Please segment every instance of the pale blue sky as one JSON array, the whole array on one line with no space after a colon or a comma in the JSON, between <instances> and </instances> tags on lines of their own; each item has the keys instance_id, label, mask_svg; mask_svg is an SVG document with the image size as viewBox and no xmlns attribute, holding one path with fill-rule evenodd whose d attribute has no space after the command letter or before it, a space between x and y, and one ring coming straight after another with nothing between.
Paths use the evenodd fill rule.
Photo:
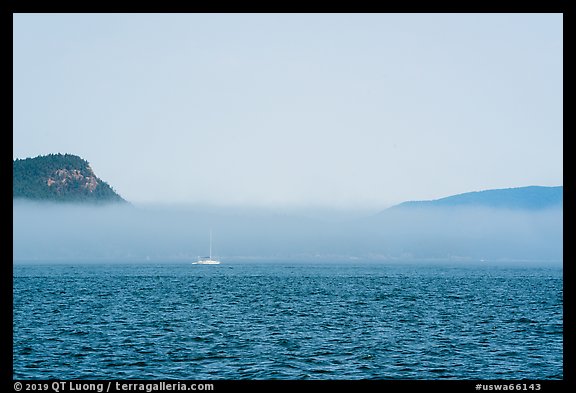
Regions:
<instances>
[{"instance_id":1,"label":"pale blue sky","mask_svg":"<svg viewBox=\"0 0 576 393\"><path fill-rule=\"evenodd\" d=\"M563 173L563 67L562 14L14 14L14 159L59 152L77 154L89 161L97 175L113 186L123 197L135 203L175 203L265 206L313 206L380 209L405 200L432 199L467 191L530 185L561 185Z\"/></svg>"}]
</instances>

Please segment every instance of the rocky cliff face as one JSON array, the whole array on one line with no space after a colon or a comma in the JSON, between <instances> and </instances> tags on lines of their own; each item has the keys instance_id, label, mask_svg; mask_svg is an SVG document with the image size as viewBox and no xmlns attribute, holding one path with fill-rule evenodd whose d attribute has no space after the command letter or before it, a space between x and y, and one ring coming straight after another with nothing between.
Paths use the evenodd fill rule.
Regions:
<instances>
[{"instance_id":1,"label":"rocky cliff face","mask_svg":"<svg viewBox=\"0 0 576 393\"><path fill-rule=\"evenodd\" d=\"M81 187L92 193L98 185L98 179L93 173L92 169L88 166L87 169L90 173L88 176L84 176L81 170L77 169L57 169L52 176L48 177L47 181L47 185L54 188L59 193L65 192L69 184L73 182L78 182Z\"/></svg>"}]
</instances>

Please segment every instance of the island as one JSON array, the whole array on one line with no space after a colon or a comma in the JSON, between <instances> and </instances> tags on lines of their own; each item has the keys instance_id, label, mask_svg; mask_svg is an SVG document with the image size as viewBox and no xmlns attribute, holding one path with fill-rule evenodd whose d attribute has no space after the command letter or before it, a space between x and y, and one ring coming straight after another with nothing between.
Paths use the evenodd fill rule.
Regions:
<instances>
[{"instance_id":1,"label":"island","mask_svg":"<svg viewBox=\"0 0 576 393\"><path fill-rule=\"evenodd\" d=\"M14 159L13 164L13 200L28 200L58 202L68 202L98 204L120 203L124 204L128 203L108 184L96 176L87 161L76 155L59 153L23 159Z\"/></svg>"}]
</instances>

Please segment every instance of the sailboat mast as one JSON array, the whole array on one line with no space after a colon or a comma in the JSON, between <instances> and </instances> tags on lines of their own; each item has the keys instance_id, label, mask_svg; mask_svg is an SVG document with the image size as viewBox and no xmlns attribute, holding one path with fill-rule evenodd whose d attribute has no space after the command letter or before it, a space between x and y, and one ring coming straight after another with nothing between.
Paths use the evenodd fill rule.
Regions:
<instances>
[{"instance_id":1,"label":"sailboat mast","mask_svg":"<svg viewBox=\"0 0 576 393\"><path fill-rule=\"evenodd\" d=\"M210 260L212 259L211 254L212 256L212 229L210 229L210 241L209 256Z\"/></svg>"}]
</instances>

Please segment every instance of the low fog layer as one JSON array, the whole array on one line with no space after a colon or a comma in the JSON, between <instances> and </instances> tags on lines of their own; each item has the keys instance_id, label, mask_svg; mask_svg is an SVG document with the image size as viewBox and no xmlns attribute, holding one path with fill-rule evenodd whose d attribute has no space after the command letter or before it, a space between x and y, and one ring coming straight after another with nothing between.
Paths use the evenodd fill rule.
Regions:
<instances>
[{"instance_id":1,"label":"low fog layer","mask_svg":"<svg viewBox=\"0 0 576 393\"><path fill-rule=\"evenodd\" d=\"M213 232L213 255L227 262L256 259L263 260L292 260L315 261L372 260L405 261L425 259L459 261L545 261L561 263L563 247L562 208L537 211L461 208L416 209L408 211L389 211L361 218L347 218L331 219L325 215L312 217L310 210L304 215L270 210L169 207L99 206L64 205L15 201L13 207L13 258L15 262L72 261L192 261L208 254L210 228Z\"/></svg>"}]
</instances>

